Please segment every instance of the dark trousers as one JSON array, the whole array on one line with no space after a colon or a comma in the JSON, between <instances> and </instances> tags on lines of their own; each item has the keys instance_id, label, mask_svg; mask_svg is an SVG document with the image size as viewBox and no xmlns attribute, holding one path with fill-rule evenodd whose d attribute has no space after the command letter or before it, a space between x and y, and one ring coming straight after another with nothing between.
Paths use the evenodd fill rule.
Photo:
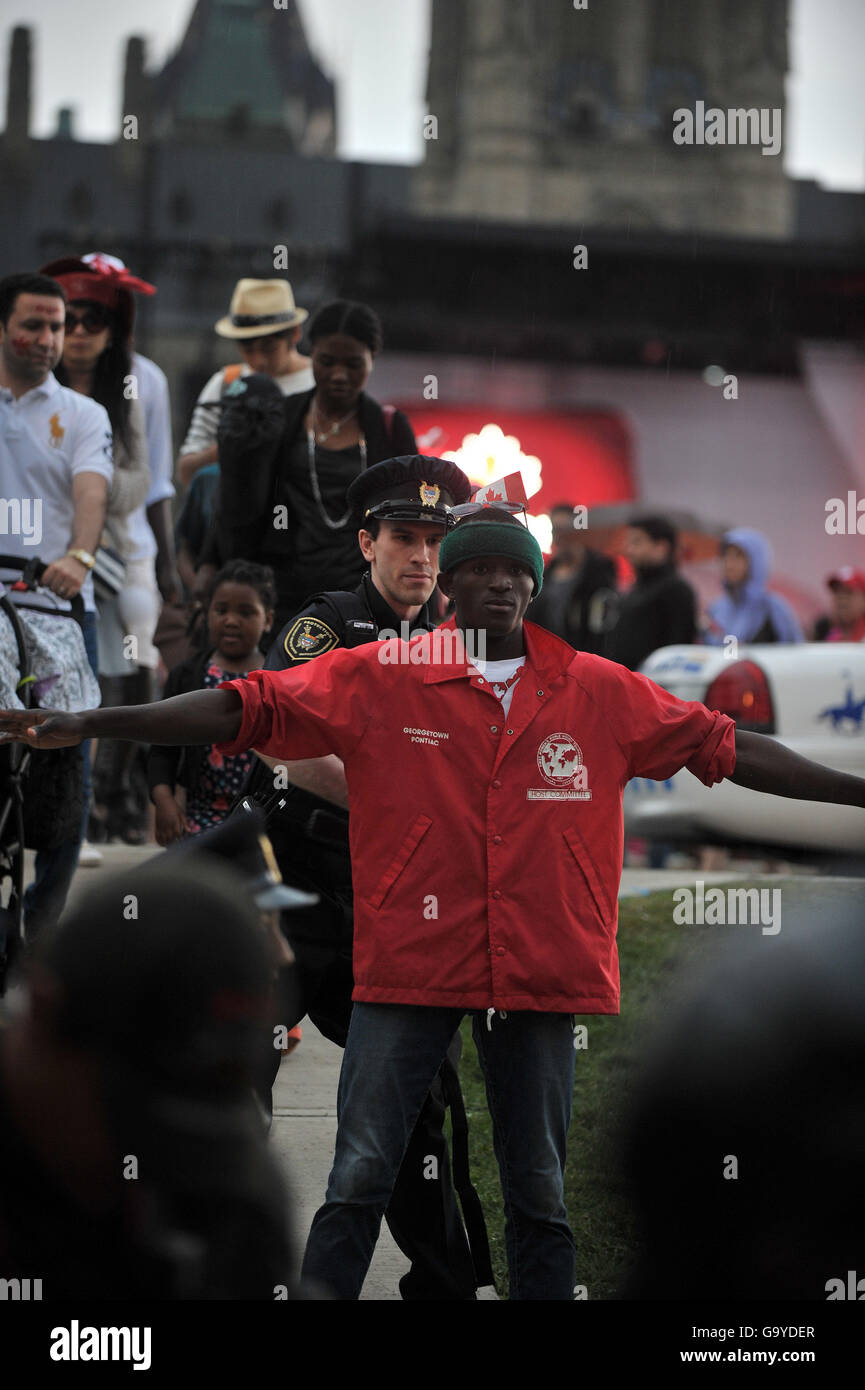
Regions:
<instances>
[{"instance_id":1,"label":"dark trousers","mask_svg":"<svg viewBox=\"0 0 865 1390\"><path fill-rule=\"evenodd\" d=\"M473 1300L478 1282L453 1183L448 1142L443 1130L446 1108L443 1068L435 1077L414 1125L385 1215L393 1239L412 1264L410 1270L399 1282L403 1300ZM350 955L335 948L314 947L293 941L297 965L282 972L279 1023L290 1029L307 1015L325 1036L344 1049L351 1019L353 981ZM263 1068L261 1092L276 1079L281 1054L271 1047ZM462 1039L457 1032L447 1052L452 1068L458 1065ZM304 913L304 927L308 930L309 918Z\"/></svg>"},{"instance_id":2,"label":"dark trousers","mask_svg":"<svg viewBox=\"0 0 865 1390\"><path fill-rule=\"evenodd\" d=\"M370 1263L382 1217L394 1187L395 1175L405 1169L406 1143L430 1082L462 1017L463 1009L355 1003L339 1084L336 1151L325 1200L311 1226L303 1268L304 1277L329 1287L339 1299L357 1299ZM519 1011L492 1017L473 1013L473 1036L483 1070L504 1202L511 1300L572 1300L575 1274L575 1248L564 1205L564 1167L574 1079L573 1023L569 1015Z\"/></svg>"}]
</instances>

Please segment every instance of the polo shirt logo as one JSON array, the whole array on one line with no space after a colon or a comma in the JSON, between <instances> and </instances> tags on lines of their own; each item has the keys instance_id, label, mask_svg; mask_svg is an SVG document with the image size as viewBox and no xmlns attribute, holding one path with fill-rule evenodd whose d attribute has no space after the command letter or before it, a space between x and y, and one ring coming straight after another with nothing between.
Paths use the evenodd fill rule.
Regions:
<instances>
[{"instance_id":1,"label":"polo shirt logo","mask_svg":"<svg viewBox=\"0 0 865 1390\"><path fill-rule=\"evenodd\" d=\"M588 783L587 770L583 762L582 751L574 738L566 732L557 732L546 737L540 744L537 755L538 768L547 786L539 788L529 788L526 795L528 800L590 800L592 796Z\"/></svg>"},{"instance_id":2,"label":"polo shirt logo","mask_svg":"<svg viewBox=\"0 0 865 1390\"><path fill-rule=\"evenodd\" d=\"M60 445L65 435L65 428L60 424L59 415L56 411L49 419L49 424L51 433L50 438L51 445L57 449Z\"/></svg>"}]
</instances>

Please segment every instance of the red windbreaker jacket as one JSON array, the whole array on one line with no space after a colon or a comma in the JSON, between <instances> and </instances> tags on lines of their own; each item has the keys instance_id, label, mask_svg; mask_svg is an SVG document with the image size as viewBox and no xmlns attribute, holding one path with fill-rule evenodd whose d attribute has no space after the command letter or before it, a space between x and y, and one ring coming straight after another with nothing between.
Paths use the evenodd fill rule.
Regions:
<instances>
[{"instance_id":1,"label":"red windbreaker jacket","mask_svg":"<svg viewBox=\"0 0 865 1390\"><path fill-rule=\"evenodd\" d=\"M236 740L219 746L226 755L250 748L291 760L337 753L344 761L350 800L350 837L355 901L354 1000L369 1002L582 1013L618 1013L617 902L623 851L622 793L632 776L666 779L685 766L708 786L730 775L735 765L734 723L724 715L672 696L645 677L597 656L580 653L544 629L525 623L526 662L506 719L499 701L466 658L452 620L432 633L325 653L302 667L225 682L243 697L242 723Z\"/></svg>"}]
</instances>

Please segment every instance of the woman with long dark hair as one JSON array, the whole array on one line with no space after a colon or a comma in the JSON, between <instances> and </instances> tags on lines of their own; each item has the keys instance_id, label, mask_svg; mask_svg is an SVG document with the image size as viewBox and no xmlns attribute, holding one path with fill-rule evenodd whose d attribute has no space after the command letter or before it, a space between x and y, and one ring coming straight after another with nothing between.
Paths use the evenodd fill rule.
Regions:
<instances>
[{"instance_id":1,"label":"woman with long dark hair","mask_svg":"<svg viewBox=\"0 0 865 1390\"><path fill-rule=\"evenodd\" d=\"M307 330L316 389L282 399L264 378L247 378L245 387L225 405L219 432L220 494L214 525L204 549L196 589L202 589L212 578L214 565L239 557L273 567L277 581L277 603L272 633L274 637L310 595L318 591L355 588L365 567L346 500L347 487L360 472L384 459L418 452L411 424L403 412L379 405L365 389L383 340L380 321L371 307L340 299L321 308Z\"/></svg>"},{"instance_id":2,"label":"woman with long dark hair","mask_svg":"<svg viewBox=\"0 0 865 1390\"><path fill-rule=\"evenodd\" d=\"M131 561L127 517L145 502L150 482L143 414L135 390L131 353L134 306L133 291L154 294L154 287L97 256L86 261L68 257L51 263L44 271L61 283L67 295L66 328L63 355L55 373L61 384L87 395L106 408L113 432L114 473L94 579L99 641L99 675L104 705L147 702L155 697L149 668L139 663L139 644L146 640L135 566ZM129 843L142 843L146 837L144 801L136 802L129 780L136 746L109 739L104 742L94 766L95 799L90 821L91 832L100 840L119 836Z\"/></svg>"}]
</instances>

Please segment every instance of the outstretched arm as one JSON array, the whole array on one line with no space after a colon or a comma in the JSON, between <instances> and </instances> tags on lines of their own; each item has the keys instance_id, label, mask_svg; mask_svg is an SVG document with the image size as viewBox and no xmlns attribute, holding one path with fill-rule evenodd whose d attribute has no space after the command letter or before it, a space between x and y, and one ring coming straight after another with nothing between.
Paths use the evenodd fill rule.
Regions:
<instances>
[{"instance_id":1,"label":"outstretched arm","mask_svg":"<svg viewBox=\"0 0 865 1390\"><path fill-rule=\"evenodd\" d=\"M835 771L796 754L782 744L766 736L737 730L735 738L736 750L736 767L729 780L750 789L798 799L865 807L865 779Z\"/></svg>"},{"instance_id":2,"label":"outstretched arm","mask_svg":"<svg viewBox=\"0 0 865 1390\"><path fill-rule=\"evenodd\" d=\"M106 737L168 745L189 745L228 742L236 738L242 722L242 703L240 695L233 689L214 689L192 692L149 704L88 710L78 714L50 713L43 711L0 710L0 744L17 740L38 748L52 748L74 745L89 737Z\"/></svg>"}]
</instances>

